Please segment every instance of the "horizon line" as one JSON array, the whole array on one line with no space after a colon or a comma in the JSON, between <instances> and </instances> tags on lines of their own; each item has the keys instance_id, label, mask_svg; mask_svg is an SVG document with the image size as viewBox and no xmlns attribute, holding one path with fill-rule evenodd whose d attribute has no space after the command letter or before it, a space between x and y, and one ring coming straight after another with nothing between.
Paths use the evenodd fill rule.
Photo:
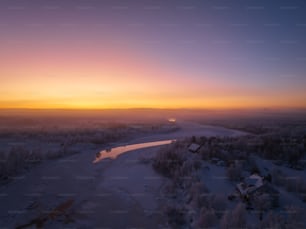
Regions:
<instances>
[{"instance_id":1,"label":"horizon line","mask_svg":"<svg viewBox=\"0 0 306 229\"><path fill-rule=\"evenodd\" d=\"M118 108L114 107L116 108L0 108L0 111L15 111L19 110L30 111L102 111L123 110L183 110L200 111L204 110L209 111L217 111L226 110L228 111L233 110L231 111L238 110L264 110L268 111L279 110L305 110L306 112L306 107L273 107L269 108L265 107L242 107L222 108L224 107L216 108L194 108L190 107L172 108L148 107L132 107Z\"/></svg>"}]
</instances>

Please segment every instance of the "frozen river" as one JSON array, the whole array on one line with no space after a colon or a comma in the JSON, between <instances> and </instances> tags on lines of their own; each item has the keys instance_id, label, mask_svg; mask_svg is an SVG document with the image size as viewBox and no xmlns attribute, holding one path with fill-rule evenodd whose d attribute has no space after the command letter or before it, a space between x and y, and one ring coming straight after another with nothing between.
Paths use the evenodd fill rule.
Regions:
<instances>
[{"instance_id":1,"label":"frozen river","mask_svg":"<svg viewBox=\"0 0 306 229\"><path fill-rule=\"evenodd\" d=\"M100 152L96 155L96 159L92 162L95 163L96 163L104 159L113 159L117 158L120 155L127 152L140 149L156 146L159 146L169 144L176 140L163 140L161 141L155 141L143 143L133 144L116 147L111 149L107 149Z\"/></svg>"}]
</instances>

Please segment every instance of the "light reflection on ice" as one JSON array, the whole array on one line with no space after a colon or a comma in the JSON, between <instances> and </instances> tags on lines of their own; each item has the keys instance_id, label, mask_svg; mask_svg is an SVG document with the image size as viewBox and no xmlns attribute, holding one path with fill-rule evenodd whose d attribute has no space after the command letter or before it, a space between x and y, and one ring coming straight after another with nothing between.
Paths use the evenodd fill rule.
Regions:
<instances>
[{"instance_id":1,"label":"light reflection on ice","mask_svg":"<svg viewBox=\"0 0 306 229\"><path fill-rule=\"evenodd\" d=\"M161 141L148 142L144 143L134 144L123 146L116 147L111 149L107 149L97 153L95 160L94 159L93 163L97 163L102 160L105 159L114 159L118 157L120 155L129 151L155 146L159 146L169 144L176 140L163 140Z\"/></svg>"}]
</instances>

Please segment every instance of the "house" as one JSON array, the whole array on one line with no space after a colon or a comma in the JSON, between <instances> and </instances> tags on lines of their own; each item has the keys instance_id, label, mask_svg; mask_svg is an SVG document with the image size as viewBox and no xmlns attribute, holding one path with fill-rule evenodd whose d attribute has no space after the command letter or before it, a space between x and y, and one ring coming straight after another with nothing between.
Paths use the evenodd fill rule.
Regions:
<instances>
[{"instance_id":1,"label":"house","mask_svg":"<svg viewBox=\"0 0 306 229\"><path fill-rule=\"evenodd\" d=\"M265 179L257 174L252 174L252 175L245 179L246 184L250 187L254 187L257 188L263 185L263 179Z\"/></svg>"},{"instance_id":2,"label":"house","mask_svg":"<svg viewBox=\"0 0 306 229\"><path fill-rule=\"evenodd\" d=\"M189 151L195 153L197 153L201 147L199 144L194 143L190 144L190 146L188 148Z\"/></svg>"},{"instance_id":3,"label":"house","mask_svg":"<svg viewBox=\"0 0 306 229\"><path fill-rule=\"evenodd\" d=\"M263 177L260 176L256 174L254 174L244 179L244 181L236 185L236 188L240 194L240 195L244 196L249 195L249 194L263 185Z\"/></svg>"},{"instance_id":4,"label":"house","mask_svg":"<svg viewBox=\"0 0 306 229\"><path fill-rule=\"evenodd\" d=\"M279 192L269 183L264 180L264 178L256 174L254 174L244 179L244 181L236 185L236 188L242 199L249 202L254 200L254 197L259 196L263 194L268 194L270 200L273 207L277 207L278 205L279 196Z\"/></svg>"},{"instance_id":5,"label":"house","mask_svg":"<svg viewBox=\"0 0 306 229\"><path fill-rule=\"evenodd\" d=\"M247 194L247 185L245 183L241 182L242 183L238 183L236 186L236 188L238 192L242 198L246 196Z\"/></svg>"}]
</instances>

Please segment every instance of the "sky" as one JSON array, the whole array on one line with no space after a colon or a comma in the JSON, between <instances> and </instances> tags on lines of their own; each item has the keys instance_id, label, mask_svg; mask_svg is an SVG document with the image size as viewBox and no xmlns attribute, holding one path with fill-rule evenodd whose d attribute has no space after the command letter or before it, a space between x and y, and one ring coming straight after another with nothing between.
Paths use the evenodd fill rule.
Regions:
<instances>
[{"instance_id":1,"label":"sky","mask_svg":"<svg viewBox=\"0 0 306 229\"><path fill-rule=\"evenodd\" d=\"M0 108L33 108L98 109L121 108L306 108L306 2L302 0L196 0L131 1L115 0L0 0Z\"/></svg>"}]
</instances>

